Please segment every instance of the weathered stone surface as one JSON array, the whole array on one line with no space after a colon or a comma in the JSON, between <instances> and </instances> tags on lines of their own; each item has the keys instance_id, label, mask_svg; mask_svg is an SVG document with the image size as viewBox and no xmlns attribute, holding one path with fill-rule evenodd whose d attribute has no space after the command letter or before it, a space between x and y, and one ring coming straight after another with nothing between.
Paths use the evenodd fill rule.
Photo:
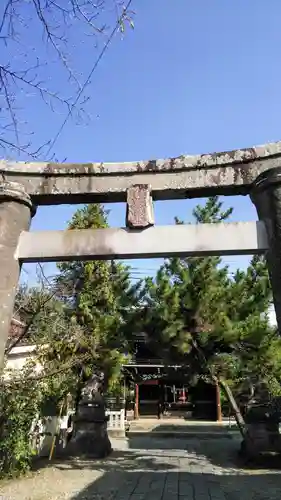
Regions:
<instances>
[{"instance_id":1,"label":"weathered stone surface","mask_svg":"<svg viewBox=\"0 0 281 500\"><path fill-rule=\"evenodd\" d=\"M128 189L127 194L127 202L126 225L127 227L137 229L143 229L153 225L154 224L153 205L153 201L151 195L151 189L149 185L134 185Z\"/></svg>"},{"instance_id":2,"label":"weathered stone surface","mask_svg":"<svg viewBox=\"0 0 281 500\"><path fill-rule=\"evenodd\" d=\"M269 249L266 254L271 282L272 286L274 303L279 332L281 334L281 244L281 167L269 170L258 177L255 183L251 194L251 198L256 207L258 213L259 219L263 221L266 228L269 246Z\"/></svg>"},{"instance_id":3,"label":"weathered stone surface","mask_svg":"<svg viewBox=\"0 0 281 500\"><path fill-rule=\"evenodd\" d=\"M93 421L100 423L104 423L105 421L105 411L103 405L97 404L92 405L94 404L88 404L80 405L77 417L80 422L83 422L88 423Z\"/></svg>"},{"instance_id":4,"label":"weathered stone surface","mask_svg":"<svg viewBox=\"0 0 281 500\"><path fill-rule=\"evenodd\" d=\"M281 142L261 146L225 152L193 156L181 156L164 160L155 160L138 162L110 164L102 163L78 164L20 163L4 161L0 162L0 173L9 180L21 183L33 198L36 204L46 204L125 201L128 189L136 184L151 185L151 191L155 200L205 196L212 194L248 194L252 183L263 171L280 166L281 152Z\"/></svg>"},{"instance_id":5,"label":"weathered stone surface","mask_svg":"<svg viewBox=\"0 0 281 500\"><path fill-rule=\"evenodd\" d=\"M0 202L10 200L18 202L27 206L31 209L33 209L32 201L22 185L16 182L7 181L3 180L0 184Z\"/></svg>"},{"instance_id":6,"label":"weathered stone surface","mask_svg":"<svg viewBox=\"0 0 281 500\"><path fill-rule=\"evenodd\" d=\"M224 152L217 152L192 156L188 155L182 155L173 158L130 162L106 163L102 162L77 164L73 163L60 163L40 162L36 163L22 162L0 161L0 171L8 173L12 172L14 173L37 174L45 176L52 175L88 175L123 174L139 172L145 172L174 171L219 166L224 166L237 163L246 163L258 159L263 159L276 156L281 156L281 141L273 143L269 143L264 145L245 148Z\"/></svg>"},{"instance_id":7,"label":"weathered stone surface","mask_svg":"<svg viewBox=\"0 0 281 500\"><path fill-rule=\"evenodd\" d=\"M105 403L103 398L100 393L103 378L93 375L84 388L82 392L79 404L74 421L74 434L69 444L64 450L63 454L69 456L89 456L99 458L106 457L111 451L111 445L107 431L107 424L108 418L106 415Z\"/></svg>"},{"instance_id":8,"label":"weathered stone surface","mask_svg":"<svg viewBox=\"0 0 281 500\"><path fill-rule=\"evenodd\" d=\"M17 286L20 273L20 265L18 261L14 256L18 241L21 231L28 231L31 219L31 201L24 191L21 186L7 182L3 182L0 186L0 369L2 366L5 346L7 341L13 311L14 301Z\"/></svg>"},{"instance_id":9,"label":"weathered stone surface","mask_svg":"<svg viewBox=\"0 0 281 500\"><path fill-rule=\"evenodd\" d=\"M264 223L248 222L240 223L230 223L191 225L157 226L148 228L143 231L132 231L122 228L115 228L91 230L49 231L24 232L21 234L16 254L17 258L24 262L44 262L84 259L88 258L99 259L123 258L127 259L140 258L150 258L179 256L183 257L195 255L249 255L263 253L269 248Z\"/></svg>"},{"instance_id":10,"label":"weathered stone surface","mask_svg":"<svg viewBox=\"0 0 281 500\"><path fill-rule=\"evenodd\" d=\"M78 420L76 423L76 428L75 433L67 447L61 452L62 455L71 457L72 456L78 457L79 456L87 456L95 458L103 458L109 455L112 450L107 431L107 422L87 422Z\"/></svg>"},{"instance_id":11,"label":"weathered stone surface","mask_svg":"<svg viewBox=\"0 0 281 500\"><path fill-rule=\"evenodd\" d=\"M281 452L281 441L279 431L279 427L278 423L272 424L265 423L260 422L260 423L251 424L247 424L246 428L245 437L241 445L241 453L246 460L248 458L257 459L261 453L268 453L272 452L279 453Z\"/></svg>"}]
</instances>

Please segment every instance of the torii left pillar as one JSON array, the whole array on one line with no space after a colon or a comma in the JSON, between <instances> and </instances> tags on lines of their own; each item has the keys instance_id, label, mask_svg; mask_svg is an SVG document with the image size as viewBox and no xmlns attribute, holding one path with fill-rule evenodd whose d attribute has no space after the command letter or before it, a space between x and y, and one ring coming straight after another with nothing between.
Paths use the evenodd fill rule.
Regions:
<instances>
[{"instance_id":1,"label":"torii left pillar","mask_svg":"<svg viewBox=\"0 0 281 500\"><path fill-rule=\"evenodd\" d=\"M0 371L2 370L4 359L4 353L12 318L16 291L19 279L21 266L15 254L21 232L29 230L32 216L34 213L31 200L21 184L3 180L0 184Z\"/></svg>"}]
</instances>

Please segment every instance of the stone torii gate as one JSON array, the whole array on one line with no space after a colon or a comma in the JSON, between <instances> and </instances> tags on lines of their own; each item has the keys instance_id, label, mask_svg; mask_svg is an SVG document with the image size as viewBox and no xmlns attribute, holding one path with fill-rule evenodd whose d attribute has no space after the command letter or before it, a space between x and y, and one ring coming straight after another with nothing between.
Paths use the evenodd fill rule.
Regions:
<instances>
[{"instance_id":1,"label":"stone torii gate","mask_svg":"<svg viewBox=\"0 0 281 500\"><path fill-rule=\"evenodd\" d=\"M0 171L2 175L0 182L0 365L3 360L3 355L12 316L16 289L22 263L87 259L140 258L171 256L252 254L266 252L279 331L281 332L281 141L263 146L198 156L182 156L165 160L148 161L116 164L97 163L81 164L31 163L0 161ZM254 222L169 226L154 226L153 200L183 199L216 195L250 195L258 213L259 222ZM48 205L90 203L96 202L127 202L126 227L92 230L44 231L29 232L30 223L38 205Z\"/></svg>"}]
</instances>

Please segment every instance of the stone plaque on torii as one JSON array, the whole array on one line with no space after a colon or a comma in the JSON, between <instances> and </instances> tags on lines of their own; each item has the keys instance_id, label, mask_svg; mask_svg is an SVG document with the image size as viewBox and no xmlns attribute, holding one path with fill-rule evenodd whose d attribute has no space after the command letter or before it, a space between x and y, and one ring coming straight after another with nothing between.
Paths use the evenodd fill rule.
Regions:
<instances>
[{"instance_id":1,"label":"stone plaque on torii","mask_svg":"<svg viewBox=\"0 0 281 500\"><path fill-rule=\"evenodd\" d=\"M88 259L138 258L203 255L225 255L266 253L273 292L274 302L279 331L281 331L281 142L227 152L192 156L182 156L172 159L115 164L105 163L73 164L32 163L0 161L0 360L1 364L12 317L15 295L22 263ZM167 226L154 226L153 200L183 199L217 195L245 195L249 194L258 212L259 222L252 222ZM127 202L126 227L93 230L29 231L30 222L37 206L44 205L95 203Z\"/></svg>"}]
</instances>

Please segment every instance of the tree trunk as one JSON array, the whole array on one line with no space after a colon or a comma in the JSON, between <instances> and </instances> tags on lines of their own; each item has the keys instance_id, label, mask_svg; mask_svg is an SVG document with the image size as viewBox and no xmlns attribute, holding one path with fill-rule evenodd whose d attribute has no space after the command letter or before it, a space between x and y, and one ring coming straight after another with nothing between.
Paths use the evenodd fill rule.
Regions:
<instances>
[{"instance_id":1,"label":"tree trunk","mask_svg":"<svg viewBox=\"0 0 281 500\"><path fill-rule=\"evenodd\" d=\"M135 384L135 396L134 413L134 419L137 420L139 419L139 386L136 382Z\"/></svg>"},{"instance_id":2,"label":"tree trunk","mask_svg":"<svg viewBox=\"0 0 281 500\"><path fill-rule=\"evenodd\" d=\"M226 382L222 380L217 376L213 375L209 367L203 350L193 337L191 337L193 347L197 353L199 360L203 362L207 368L208 371L212 378L213 382L217 385L217 384L221 386L227 398L232 410L238 427L243 438L244 438L245 434L245 423L242 415L237 404L230 388Z\"/></svg>"},{"instance_id":3,"label":"tree trunk","mask_svg":"<svg viewBox=\"0 0 281 500\"><path fill-rule=\"evenodd\" d=\"M221 402L220 387L218 381L215 383L216 397L216 414L217 422L222 422L222 413Z\"/></svg>"},{"instance_id":4,"label":"tree trunk","mask_svg":"<svg viewBox=\"0 0 281 500\"><path fill-rule=\"evenodd\" d=\"M244 438L245 434L245 423L242 415L237 404L230 388L226 382L220 379L215 378L218 383L222 388L227 398L232 410L238 427L243 438Z\"/></svg>"},{"instance_id":5,"label":"tree trunk","mask_svg":"<svg viewBox=\"0 0 281 500\"><path fill-rule=\"evenodd\" d=\"M81 395L84 383L83 378L83 370L81 366L80 365L77 369L77 379L76 392L74 397L74 401L75 413L77 413L78 408L81 397Z\"/></svg>"}]
</instances>

